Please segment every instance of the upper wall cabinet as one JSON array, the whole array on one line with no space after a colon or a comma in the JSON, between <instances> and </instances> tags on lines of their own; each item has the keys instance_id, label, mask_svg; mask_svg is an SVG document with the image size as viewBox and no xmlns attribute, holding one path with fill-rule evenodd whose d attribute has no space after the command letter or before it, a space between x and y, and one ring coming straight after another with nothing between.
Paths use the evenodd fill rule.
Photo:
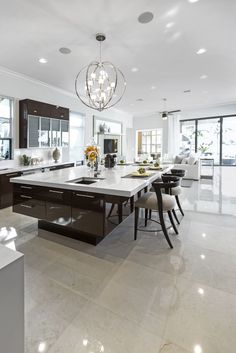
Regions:
<instances>
[{"instance_id":1,"label":"upper wall cabinet","mask_svg":"<svg viewBox=\"0 0 236 353\"><path fill-rule=\"evenodd\" d=\"M68 146L69 142L68 140L69 132L69 109L45 103L27 99L19 101L20 120L19 118L19 148L38 147L44 148L42 147Z\"/></svg>"}]
</instances>

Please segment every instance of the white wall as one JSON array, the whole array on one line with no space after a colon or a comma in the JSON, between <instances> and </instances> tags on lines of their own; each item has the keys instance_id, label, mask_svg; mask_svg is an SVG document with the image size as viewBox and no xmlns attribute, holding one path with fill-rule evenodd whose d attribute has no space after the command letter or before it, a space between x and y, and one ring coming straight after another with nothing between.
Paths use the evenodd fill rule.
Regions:
<instances>
[{"instance_id":1,"label":"white wall","mask_svg":"<svg viewBox=\"0 0 236 353\"><path fill-rule=\"evenodd\" d=\"M184 120L189 119L199 118L208 117L212 117L216 116L236 114L236 103L231 103L229 104L223 104L195 109L190 110L183 110L180 115L180 119Z\"/></svg>"},{"instance_id":2,"label":"white wall","mask_svg":"<svg viewBox=\"0 0 236 353\"><path fill-rule=\"evenodd\" d=\"M133 123L132 115L126 113L117 109L112 108L101 113L88 108L82 104L76 96L76 95L52 86L15 72L0 67L0 95L10 96L16 98L16 109L13 130L14 128L14 146L16 149L19 145L19 119L18 100L27 98L61 106L66 107L75 112L79 112L85 114L85 144L89 143L91 139L93 131L93 115L106 118L112 120L122 121L124 134L122 144L123 142L123 150L126 151L126 129L132 127Z\"/></svg>"}]
</instances>

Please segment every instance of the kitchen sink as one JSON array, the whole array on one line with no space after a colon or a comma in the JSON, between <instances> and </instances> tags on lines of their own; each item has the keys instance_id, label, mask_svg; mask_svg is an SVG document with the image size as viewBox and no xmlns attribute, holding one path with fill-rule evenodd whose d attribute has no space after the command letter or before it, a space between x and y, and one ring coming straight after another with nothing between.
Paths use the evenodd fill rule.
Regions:
<instances>
[{"instance_id":1,"label":"kitchen sink","mask_svg":"<svg viewBox=\"0 0 236 353\"><path fill-rule=\"evenodd\" d=\"M73 180L66 181L69 183L79 184L88 185L98 182L105 179L105 178L89 177L80 177L82 178L78 178Z\"/></svg>"}]
</instances>

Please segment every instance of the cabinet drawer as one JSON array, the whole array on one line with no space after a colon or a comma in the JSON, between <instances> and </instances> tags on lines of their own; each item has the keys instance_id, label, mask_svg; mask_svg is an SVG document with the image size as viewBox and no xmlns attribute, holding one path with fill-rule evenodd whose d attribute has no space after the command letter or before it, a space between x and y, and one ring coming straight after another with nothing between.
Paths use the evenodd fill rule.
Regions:
<instances>
[{"instance_id":1,"label":"cabinet drawer","mask_svg":"<svg viewBox=\"0 0 236 353\"><path fill-rule=\"evenodd\" d=\"M18 198L20 197L21 199L20 195L30 196L40 199L38 200L43 200L43 195L42 190L43 188L41 187L28 185L22 184L14 184L14 197Z\"/></svg>"},{"instance_id":2,"label":"cabinet drawer","mask_svg":"<svg viewBox=\"0 0 236 353\"><path fill-rule=\"evenodd\" d=\"M36 218L40 219L44 219L45 217L45 203L42 201L37 200L33 199L24 199L26 200L19 199L15 199L14 197L14 201L13 210L14 212L22 214Z\"/></svg>"},{"instance_id":3,"label":"cabinet drawer","mask_svg":"<svg viewBox=\"0 0 236 353\"><path fill-rule=\"evenodd\" d=\"M104 205L104 199L103 195L100 195L83 192L72 192L72 199L71 204L72 202L72 207L77 207L83 209L91 210L94 211L103 212L105 206Z\"/></svg>"},{"instance_id":4,"label":"cabinet drawer","mask_svg":"<svg viewBox=\"0 0 236 353\"><path fill-rule=\"evenodd\" d=\"M66 190L51 188L46 188L43 190L44 198L44 199L50 202L54 202L66 204L70 204L71 200L71 192Z\"/></svg>"}]
</instances>

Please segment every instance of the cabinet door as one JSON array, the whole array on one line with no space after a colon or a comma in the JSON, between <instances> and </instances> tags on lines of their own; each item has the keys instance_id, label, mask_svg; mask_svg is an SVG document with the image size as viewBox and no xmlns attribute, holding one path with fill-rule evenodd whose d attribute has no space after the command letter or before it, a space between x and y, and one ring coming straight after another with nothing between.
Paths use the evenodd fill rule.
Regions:
<instances>
[{"instance_id":1,"label":"cabinet door","mask_svg":"<svg viewBox=\"0 0 236 353\"><path fill-rule=\"evenodd\" d=\"M51 146L54 147L60 147L61 145L61 123L59 119L51 119Z\"/></svg>"},{"instance_id":2,"label":"cabinet door","mask_svg":"<svg viewBox=\"0 0 236 353\"><path fill-rule=\"evenodd\" d=\"M39 125L39 117L31 115L29 115L28 118L28 147L39 147L39 130L40 132Z\"/></svg>"},{"instance_id":3,"label":"cabinet door","mask_svg":"<svg viewBox=\"0 0 236 353\"><path fill-rule=\"evenodd\" d=\"M68 147L69 145L69 121L61 120L61 146L64 147Z\"/></svg>"},{"instance_id":4,"label":"cabinet door","mask_svg":"<svg viewBox=\"0 0 236 353\"><path fill-rule=\"evenodd\" d=\"M14 172L2 175L1 174L0 181L0 190L1 208L4 208L12 206L13 202L13 185L14 184L10 183L10 179L22 175L18 172Z\"/></svg>"},{"instance_id":5,"label":"cabinet door","mask_svg":"<svg viewBox=\"0 0 236 353\"><path fill-rule=\"evenodd\" d=\"M82 232L100 236L104 236L105 211L105 203L102 195L97 196L90 193L74 192L72 194L72 221L71 226L77 230Z\"/></svg>"},{"instance_id":6,"label":"cabinet door","mask_svg":"<svg viewBox=\"0 0 236 353\"><path fill-rule=\"evenodd\" d=\"M40 120L41 124L40 135L40 147L50 147L51 143L51 119L49 118L41 117Z\"/></svg>"},{"instance_id":7,"label":"cabinet door","mask_svg":"<svg viewBox=\"0 0 236 353\"><path fill-rule=\"evenodd\" d=\"M71 221L71 193L72 192L59 189L53 189L45 189L46 209L46 220L60 225L70 225Z\"/></svg>"}]
</instances>

